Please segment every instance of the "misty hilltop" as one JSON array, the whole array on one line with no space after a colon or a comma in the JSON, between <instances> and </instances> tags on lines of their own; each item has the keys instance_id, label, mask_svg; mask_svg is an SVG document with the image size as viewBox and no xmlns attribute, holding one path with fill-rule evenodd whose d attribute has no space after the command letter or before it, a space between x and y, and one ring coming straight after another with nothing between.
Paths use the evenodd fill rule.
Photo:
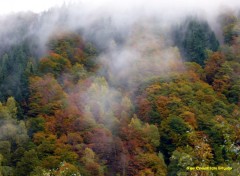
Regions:
<instances>
[{"instance_id":1,"label":"misty hilltop","mask_svg":"<svg viewBox=\"0 0 240 176\"><path fill-rule=\"evenodd\" d=\"M137 3L124 0L122 2L102 0L97 3L75 2L54 7L39 13L28 11L0 15L0 176L144 176L174 176L178 175L235 176L240 172L239 154L240 146L240 5L238 1L200 2L160 2L152 0L148 3L142 0Z\"/></svg>"}]
</instances>

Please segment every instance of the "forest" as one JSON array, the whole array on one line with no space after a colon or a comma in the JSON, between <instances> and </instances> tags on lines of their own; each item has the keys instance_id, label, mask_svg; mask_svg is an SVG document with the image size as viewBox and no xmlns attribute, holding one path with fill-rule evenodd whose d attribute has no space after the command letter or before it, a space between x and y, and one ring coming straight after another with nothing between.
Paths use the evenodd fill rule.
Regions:
<instances>
[{"instance_id":1,"label":"forest","mask_svg":"<svg viewBox=\"0 0 240 176\"><path fill-rule=\"evenodd\" d=\"M0 18L1 29L0 34L0 169L0 176L216 176L237 176L240 172L240 15L240 11L229 10L221 12L217 18L217 24L214 28L207 19L192 15L188 15L177 23L166 26L161 26L161 20L145 20L123 26L117 25L109 16L96 18L92 24L70 25L72 14L63 7L58 7L40 14L30 13L21 13ZM224 169L195 169L189 170L188 167L221 167ZM56 13L60 13L57 20L53 22ZM223 170L229 166L230 170Z\"/></svg>"}]
</instances>

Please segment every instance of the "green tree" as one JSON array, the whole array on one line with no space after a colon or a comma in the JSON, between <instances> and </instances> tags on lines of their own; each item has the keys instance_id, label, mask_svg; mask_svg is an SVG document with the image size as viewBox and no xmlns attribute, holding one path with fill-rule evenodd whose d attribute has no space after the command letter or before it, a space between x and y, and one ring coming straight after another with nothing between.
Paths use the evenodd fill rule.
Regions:
<instances>
[{"instance_id":1,"label":"green tree","mask_svg":"<svg viewBox=\"0 0 240 176\"><path fill-rule=\"evenodd\" d=\"M25 176L30 174L30 172L32 172L37 165L38 165L39 161L37 154L37 152L36 151L32 149L33 150L25 151L23 158L22 158L17 164L15 175L18 176Z\"/></svg>"},{"instance_id":2,"label":"green tree","mask_svg":"<svg viewBox=\"0 0 240 176\"><path fill-rule=\"evenodd\" d=\"M15 99L13 97L9 97L7 100L6 105L8 109L8 110L10 113L12 117L12 118L16 118L17 116L17 108Z\"/></svg>"},{"instance_id":3,"label":"green tree","mask_svg":"<svg viewBox=\"0 0 240 176\"><path fill-rule=\"evenodd\" d=\"M84 165L86 169L90 175L102 176L104 175L104 171L102 166L98 164L97 159L94 152L89 148L87 148L84 150L83 157L82 156L81 161Z\"/></svg>"},{"instance_id":4,"label":"green tree","mask_svg":"<svg viewBox=\"0 0 240 176\"><path fill-rule=\"evenodd\" d=\"M207 57L207 50L211 50L214 51L218 50L219 44L218 40L216 38L214 33L211 29L206 21L203 21L196 18L190 17L179 27L176 29L175 34L175 41L178 46L180 49L182 54L188 61L192 61L204 66L204 62Z\"/></svg>"}]
</instances>

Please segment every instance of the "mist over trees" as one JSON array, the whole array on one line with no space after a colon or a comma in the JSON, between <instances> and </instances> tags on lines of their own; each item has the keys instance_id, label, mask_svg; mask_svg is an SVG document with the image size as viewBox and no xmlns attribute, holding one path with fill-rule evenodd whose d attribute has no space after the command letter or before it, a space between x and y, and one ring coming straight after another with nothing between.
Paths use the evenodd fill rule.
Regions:
<instances>
[{"instance_id":1,"label":"mist over trees","mask_svg":"<svg viewBox=\"0 0 240 176\"><path fill-rule=\"evenodd\" d=\"M77 5L54 8L40 14L30 13L18 13L1 17L0 23L6 27L0 27L0 176L129 176L222 175L236 176L239 172L240 116L240 17L238 11L220 11L215 18L218 25L214 24L206 17L188 13L174 20L164 19L156 14L143 17L135 13L129 21L124 14L111 14L110 10L91 11ZM231 167L231 170L188 170L187 167Z\"/></svg>"},{"instance_id":2,"label":"mist over trees","mask_svg":"<svg viewBox=\"0 0 240 176\"><path fill-rule=\"evenodd\" d=\"M207 22L196 18L194 19L193 17L189 17L185 22L175 29L174 34L173 33L175 42L180 49L182 54L183 58L186 58L187 61L190 61L195 62L201 65L204 65L204 61L207 59L208 55L207 50L213 51L217 51L219 46L219 43L214 33L211 29Z\"/></svg>"}]
</instances>

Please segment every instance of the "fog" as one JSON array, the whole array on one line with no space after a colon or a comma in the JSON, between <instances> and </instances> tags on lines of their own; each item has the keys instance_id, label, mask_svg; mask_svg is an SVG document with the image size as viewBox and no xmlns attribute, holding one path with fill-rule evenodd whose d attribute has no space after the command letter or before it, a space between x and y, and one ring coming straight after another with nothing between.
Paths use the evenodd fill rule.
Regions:
<instances>
[{"instance_id":1,"label":"fog","mask_svg":"<svg viewBox=\"0 0 240 176\"><path fill-rule=\"evenodd\" d=\"M62 30L74 30L81 29L86 37L90 36L95 37L95 40L102 43L103 40L111 40L112 35L122 36L126 39L126 35L136 23L140 23L144 21L148 21L154 19L158 21L153 25L156 25L163 27L171 27L172 24L180 23L185 16L192 15L199 16L209 21L212 28L216 28L216 18L220 12L228 10L234 10L240 7L240 2L236 0L203 1L189 0L162 1L154 0L146 1L142 0L136 1L129 1L125 0L119 1L102 0L94 1L81 0L77 1L48 1L49 3L44 2L42 6L37 3L32 3L23 0L11 7L19 7L13 14L9 4L15 4L11 1L6 2L0 7L0 11L5 11L10 13L10 15L2 15L0 19L0 38L6 38L2 43L14 43L30 35L30 36L35 35L38 44L42 47L44 46L51 35ZM40 11L41 13L35 14Z\"/></svg>"},{"instance_id":2,"label":"fog","mask_svg":"<svg viewBox=\"0 0 240 176\"><path fill-rule=\"evenodd\" d=\"M116 78L118 75L120 80L126 77L132 78L132 75L144 76L149 74L144 73L138 74L139 70L149 72L153 68L157 69L156 75L166 71L170 67L169 60L172 63L176 62L176 58L181 59L177 50L172 44L170 31L173 25L179 24L188 16L195 16L207 21L221 42L221 30L219 29L218 16L226 11L231 11L235 14L240 6L240 1L236 0L224 0L212 1L204 0L200 1L192 0L181 0L163 1L154 0L146 1L142 0L134 1L129 1L125 0L119 1L102 0L96 1L89 1L85 0L77 1L49 1L49 3L44 2L43 6L23 0L17 3L18 9L15 11L23 11L25 12L10 13L11 9L8 4L13 1L6 2L1 6L2 10L9 11L10 14L1 16L0 19L0 55L4 54L4 50L10 46L28 39L32 42L38 58L40 58L48 52L47 44L52 35L67 32L80 32L84 40L93 42L102 52L97 60L105 66L104 72L110 72ZM152 59L148 59L144 70L142 66L133 68L138 63L145 63L140 58L146 57L146 53L152 50L155 50L151 54ZM158 69L157 65L161 66Z\"/></svg>"},{"instance_id":3,"label":"fog","mask_svg":"<svg viewBox=\"0 0 240 176\"><path fill-rule=\"evenodd\" d=\"M200 1L194 0L179 0L171 1L147 0L129 1L125 0L117 1L104 0L96 1L89 1L87 0L66 2L63 4L51 1L43 7L39 8L35 7L39 5L31 3L32 6L28 6L28 1L21 1L20 9L12 10L16 12L6 15L7 11L0 18L0 54L2 55L9 46L19 43L25 40L30 40L34 45L38 59L47 54L49 49L47 44L51 36L66 32L76 32L80 33L85 41L91 41L100 51L100 55L95 59L103 66L97 71L98 76L105 76L110 83L110 91L115 93L115 87L119 86L128 90L132 90L147 79L159 76L165 76L170 72L184 70L181 57L178 49L173 43L171 36L171 29L173 25L180 24L187 16L195 16L204 20L207 20L212 29L216 32L217 36L221 41L221 31L218 24L218 18L219 14L230 11L237 14L240 6L240 1L236 0L222 0L214 1L204 0ZM102 100L102 96L95 101L105 103L113 100ZM87 91L85 99L92 99L99 96L90 96ZM107 93L104 98L108 98ZM5 9L5 6L0 7Z\"/></svg>"}]
</instances>

